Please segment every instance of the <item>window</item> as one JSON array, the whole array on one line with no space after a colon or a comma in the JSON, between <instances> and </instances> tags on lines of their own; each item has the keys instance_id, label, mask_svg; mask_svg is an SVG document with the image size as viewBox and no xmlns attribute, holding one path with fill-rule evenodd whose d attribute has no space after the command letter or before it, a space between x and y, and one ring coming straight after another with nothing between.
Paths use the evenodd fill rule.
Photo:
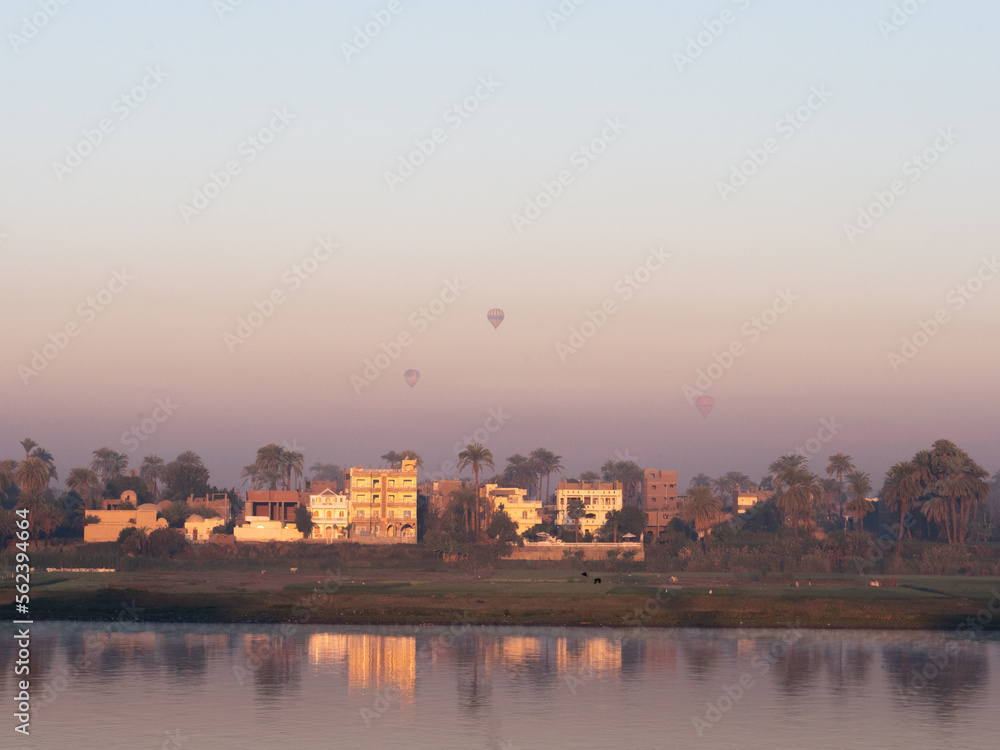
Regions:
<instances>
[{"instance_id":1,"label":"window","mask_svg":"<svg viewBox=\"0 0 1000 750\"><path fill-rule=\"evenodd\" d=\"M315 509L312 512L312 514L314 518L318 518L320 514L320 511Z\"/></svg>"},{"instance_id":2,"label":"window","mask_svg":"<svg viewBox=\"0 0 1000 750\"><path fill-rule=\"evenodd\" d=\"M395 487L395 479L390 478L388 481L388 486L391 487Z\"/></svg>"},{"instance_id":3,"label":"window","mask_svg":"<svg viewBox=\"0 0 1000 750\"><path fill-rule=\"evenodd\" d=\"M387 518L394 518L394 510L390 509L387 512Z\"/></svg>"},{"instance_id":4,"label":"window","mask_svg":"<svg viewBox=\"0 0 1000 750\"><path fill-rule=\"evenodd\" d=\"M389 494L388 499L390 501L394 501L396 500L396 496L393 492L392 494Z\"/></svg>"},{"instance_id":5,"label":"window","mask_svg":"<svg viewBox=\"0 0 1000 750\"><path fill-rule=\"evenodd\" d=\"M528 512L526 511L522 511L522 519L527 519L528 517Z\"/></svg>"},{"instance_id":6,"label":"window","mask_svg":"<svg viewBox=\"0 0 1000 750\"><path fill-rule=\"evenodd\" d=\"M411 518L411 511L409 510L404 510L403 513L403 519L407 519Z\"/></svg>"},{"instance_id":7,"label":"window","mask_svg":"<svg viewBox=\"0 0 1000 750\"><path fill-rule=\"evenodd\" d=\"M326 513L326 518L332 518L332 512L331 510L327 510Z\"/></svg>"},{"instance_id":8,"label":"window","mask_svg":"<svg viewBox=\"0 0 1000 750\"><path fill-rule=\"evenodd\" d=\"M356 513L356 517L360 518L364 518L365 516L365 511L362 509L358 509Z\"/></svg>"},{"instance_id":9,"label":"window","mask_svg":"<svg viewBox=\"0 0 1000 750\"><path fill-rule=\"evenodd\" d=\"M378 510L374 510L372 514L372 518L376 520L380 518L380 511Z\"/></svg>"},{"instance_id":10,"label":"window","mask_svg":"<svg viewBox=\"0 0 1000 750\"><path fill-rule=\"evenodd\" d=\"M345 511L340 509L338 518L344 518L345 516Z\"/></svg>"}]
</instances>

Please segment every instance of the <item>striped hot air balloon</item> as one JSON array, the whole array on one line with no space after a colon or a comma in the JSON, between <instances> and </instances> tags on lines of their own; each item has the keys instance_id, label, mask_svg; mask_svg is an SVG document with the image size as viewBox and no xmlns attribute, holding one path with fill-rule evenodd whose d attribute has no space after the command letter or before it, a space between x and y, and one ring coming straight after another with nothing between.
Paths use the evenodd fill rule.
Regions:
<instances>
[{"instance_id":1,"label":"striped hot air balloon","mask_svg":"<svg viewBox=\"0 0 1000 750\"><path fill-rule=\"evenodd\" d=\"M411 389L416 385L420 378L420 374L417 370L413 369L408 369L404 374L404 379L410 387Z\"/></svg>"},{"instance_id":2,"label":"striped hot air balloon","mask_svg":"<svg viewBox=\"0 0 1000 750\"><path fill-rule=\"evenodd\" d=\"M505 315L502 309L498 308L493 308L488 311L487 316L489 322L493 325L494 329L497 329L504 319Z\"/></svg>"}]
</instances>

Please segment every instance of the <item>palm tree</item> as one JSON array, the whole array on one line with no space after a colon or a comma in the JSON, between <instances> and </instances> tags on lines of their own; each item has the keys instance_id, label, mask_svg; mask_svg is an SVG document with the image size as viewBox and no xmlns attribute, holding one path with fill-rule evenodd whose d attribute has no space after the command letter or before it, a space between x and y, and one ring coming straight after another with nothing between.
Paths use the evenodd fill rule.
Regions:
<instances>
[{"instance_id":1,"label":"palm tree","mask_svg":"<svg viewBox=\"0 0 1000 750\"><path fill-rule=\"evenodd\" d=\"M30 457L31 451L34 448L39 444L31 438L26 438L19 442L25 451L25 456L26 458Z\"/></svg>"},{"instance_id":2,"label":"palm tree","mask_svg":"<svg viewBox=\"0 0 1000 750\"><path fill-rule=\"evenodd\" d=\"M706 487L711 488L712 480L706 473L700 473L691 479L688 489L695 487Z\"/></svg>"},{"instance_id":3,"label":"palm tree","mask_svg":"<svg viewBox=\"0 0 1000 750\"><path fill-rule=\"evenodd\" d=\"M532 462L537 479L536 485L537 491L536 496L542 498L542 478L545 474L547 470L547 456L550 452L542 446L530 452L529 457Z\"/></svg>"},{"instance_id":4,"label":"palm tree","mask_svg":"<svg viewBox=\"0 0 1000 750\"><path fill-rule=\"evenodd\" d=\"M249 481L251 490L256 490L259 488L260 466L256 463L255 463L244 466L241 473L241 477L244 481L244 486Z\"/></svg>"},{"instance_id":5,"label":"palm tree","mask_svg":"<svg viewBox=\"0 0 1000 750\"><path fill-rule=\"evenodd\" d=\"M15 486L14 473L17 461L8 459L0 462L0 495L5 495L10 488Z\"/></svg>"},{"instance_id":6,"label":"palm tree","mask_svg":"<svg viewBox=\"0 0 1000 750\"><path fill-rule=\"evenodd\" d=\"M139 469L139 477L145 482L152 493L154 503L159 501L159 481L163 480L165 473L165 464L162 458L154 454L150 454L143 459Z\"/></svg>"},{"instance_id":7,"label":"palm tree","mask_svg":"<svg viewBox=\"0 0 1000 750\"><path fill-rule=\"evenodd\" d=\"M906 514L923 492L919 477L920 471L918 466L911 460L897 463L889 469L886 475L882 493L882 497L890 510L898 509L900 518L897 536L896 557L901 557L902 540L905 527L905 518Z\"/></svg>"},{"instance_id":8,"label":"palm tree","mask_svg":"<svg viewBox=\"0 0 1000 750\"><path fill-rule=\"evenodd\" d=\"M326 481L337 482L339 488L341 482L344 476L344 471L339 465L327 463L318 462L309 468L309 471L313 473L312 481Z\"/></svg>"},{"instance_id":9,"label":"palm tree","mask_svg":"<svg viewBox=\"0 0 1000 750\"><path fill-rule=\"evenodd\" d=\"M590 470L581 473L579 478L580 482L585 483L591 483L599 481L601 478L600 473Z\"/></svg>"},{"instance_id":10,"label":"palm tree","mask_svg":"<svg viewBox=\"0 0 1000 750\"><path fill-rule=\"evenodd\" d=\"M400 454L393 450L383 454L380 458L387 463L389 469L395 469L402 464Z\"/></svg>"},{"instance_id":11,"label":"palm tree","mask_svg":"<svg viewBox=\"0 0 1000 750\"><path fill-rule=\"evenodd\" d=\"M268 485L269 490L276 490L285 473L285 458L286 450L280 445L272 443L258 449L255 463L258 467L257 476L260 485Z\"/></svg>"},{"instance_id":12,"label":"palm tree","mask_svg":"<svg viewBox=\"0 0 1000 750\"><path fill-rule=\"evenodd\" d=\"M472 467L474 474L476 504L478 507L479 489L479 476L480 468L484 466L494 469L494 460L492 452L478 443L467 445L465 449L458 454L459 459L458 466L460 472L468 466ZM480 514L477 507L475 515L475 526L476 542L480 540Z\"/></svg>"},{"instance_id":13,"label":"palm tree","mask_svg":"<svg viewBox=\"0 0 1000 750\"><path fill-rule=\"evenodd\" d=\"M787 454L780 457L770 464L768 470L774 477L774 482L776 486L780 486L780 480L779 475L786 470L803 469L806 465L807 461L807 457L797 454Z\"/></svg>"},{"instance_id":14,"label":"palm tree","mask_svg":"<svg viewBox=\"0 0 1000 750\"><path fill-rule=\"evenodd\" d=\"M863 523L865 515L874 509L873 503L867 499L867 495L872 491L872 484L868 473L855 470L847 476L849 489L852 499L845 505L848 511L857 517L858 530L863 532ZM846 529L846 518L845 520L845 531Z\"/></svg>"},{"instance_id":15,"label":"palm tree","mask_svg":"<svg viewBox=\"0 0 1000 750\"><path fill-rule=\"evenodd\" d=\"M116 476L122 475L128 466L128 456L107 447L103 447L93 451L94 460L90 467L101 476L102 485L106 486L109 480Z\"/></svg>"},{"instance_id":16,"label":"palm tree","mask_svg":"<svg viewBox=\"0 0 1000 750\"><path fill-rule=\"evenodd\" d=\"M58 474L55 465L53 456L51 452L37 445L32 451L31 455L41 459L41 460L45 462L49 469L49 474L51 479L58 480ZM48 483L46 483L46 490L48 487Z\"/></svg>"},{"instance_id":17,"label":"palm tree","mask_svg":"<svg viewBox=\"0 0 1000 750\"><path fill-rule=\"evenodd\" d=\"M546 486L546 490L545 501L547 502L550 496L550 481L552 472L563 470L560 456L549 450L545 450L542 460L545 466Z\"/></svg>"},{"instance_id":18,"label":"palm tree","mask_svg":"<svg viewBox=\"0 0 1000 750\"><path fill-rule=\"evenodd\" d=\"M23 492L33 497L39 495L49 483L49 467L38 457L30 456L15 467L13 478Z\"/></svg>"},{"instance_id":19,"label":"palm tree","mask_svg":"<svg viewBox=\"0 0 1000 750\"><path fill-rule=\"evenodd\" d=\"M100 480L96 472L88 468L75 468L70 471L66 481L66 485L69 489L78 493L84 500L88 508L93 509L96 493L101 490Z\"/></svg>"},{"instance_id":20,"label":"palm tree","mask_svg":"<svg viewBox=\"0 0 1000 750\"><path fill-rule=\"evenodd\" d=\"M738 484L727 476L721 476L711 481L711 488L715 493L723 502L723 508L727 505L731 505L733 501L733 495L738 489ZM728 498L729 503L725 502Z\"/></svg>"},{"instance_id":21,"label":"palm tree","mask_svg":"<svg viewBox=\"0 0 1000 750\"><path fill-rule=\"evenodd\" d=\"M819 480L819 485L821 493L821 497L827 521L829 521L832 517L833 497L835 492L839 490L837 480L831 477L827 477Z\"/></svg>"},{"instance_id":22,"label":"palm tree","mask_svg":"<svg viewBox=\"0 0 1000 750\"><path fill-rule=\"evenodd\" d=\"M46 541L44 546L49 547L52 533L61 526L64 520L64 515L59 507L49 502L38 502L32 509L32 520L33 524L40 534L45 534Z\"/></svg>"},{"instance_id":23,"label":"palm tree","mask_svg":"<svg viewBox=\"0 0 1000 750\"><path fill-rule=\"evenodd\" d=\"M528 490L534 482L535 476L535 471L531 460L521 454L517 453L507 458L507 465L503 473L504 481L515 487L517 487Z\"/></svg>"},{"instance_id":24,"label":"palm tree","mask_svg":"<svg viewBox=\"0 0 1000 750\"><path fill-rule=\"evenodd\" d=\"M849 455L842 453L837 453L830 456L826 472L831 477L836 477L839 485L839 499L841 506L841 511L845 518L845 531L846 525L845 499L843 489L843 476L855 470L852 459Z\"/></svg>"},{"instance_id":25,"label":"palm tree","mask_svg":"<svg viewBox=\"0 0 1000 750\"><path fill-rule=\"evenodd\" d=\"M304 456L301 452L295 451L285 451L282 457L282 461L284 473L285 489L289 490L293 488L298 489L297 480L303 476Z\"/></svg>"},{"instance_id":26,"label":"palm tree","mask_svg":"<svg viewBox=\"0 0 1000 750\"><path fill-rule=\"evenodd\" d=\"M579 520L586 515L586 510L582 500L578 498L573 498L568 501L567 505L566 514L569 519L573 521L574 525L574 542L579 542Z\"/></svg>"},{"instance_id":27,"label":"palm tree","mask_svg":"<svg viewBox=\"0 0 1000 750\"><path fill-rule=\"evenodd\" d=\"M477 502L477 496L474 489L463 484L460 488L454 490L450 493L451 503L455 506L455 509L460 509L464 523L466 536L470 533L470 518L473 509Z\"/></svg>"},{"instance_id":28,"label":"palm tree","mask_svg":"<svg viewBox=\"0 0 1000 750\"><path fill-rule=\"evenodd\" d=\"M775 479L780 488L776 498L776 503L781 510L790 516L793 530L793 536L797 538L798 522L800 514L808 516L810 512L811 500L821 497L821 488L817 478L813 473L797 462L791 461L785 463L785 468L776 474Z\"/></svg>"},{"instance_id":29,"label":"palm tree","mask_svg":"<svg viewBox=\"0 0 1000 750\"><path fill-rule=\"evenodd\" d=\"M721 500L712 491L710 487L696 486L688 489L688 498L681 510L681 518L686 521L693 522L698 533L707 536L711 528L721 519L723 511Z\"/></svg>"}]
</instances>

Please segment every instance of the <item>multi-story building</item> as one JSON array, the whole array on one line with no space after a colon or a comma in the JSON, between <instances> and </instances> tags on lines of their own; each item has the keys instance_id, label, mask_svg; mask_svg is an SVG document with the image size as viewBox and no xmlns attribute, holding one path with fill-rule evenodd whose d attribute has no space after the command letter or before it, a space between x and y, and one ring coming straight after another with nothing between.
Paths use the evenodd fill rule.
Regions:
<instances>
[{"instance_id":1,"label":"multi-story building","mask_svg":"<svg viewBox=\"0 0 1000 750\"><path fill-rule=\"evenodd\" d=\"M452 492L462 488L464 485L464 481L460 479L447 479L441 480L428 481L421 485L421 490L428 499L428 506L430 510L439 514L443 514L447 508L450 501Z\"/></svg>"},{"instance_id":2,"label":"multi-story building","mask_svg":"<svg viewBox=\"0 0 1000 750\"><path fill-rule=\"evenodd\" d=\"M400 469L367 469L363 467L351 468L349 474L349 516L353 526L352 538L377 537L395 538L400 541L416 541L417 529L417 469L415 460L403 460Z\"/></svg>"},{"instance_id":3,"label":"multi-story building","mask_svg":"<svg viewBox=\"0 0 1000 750\"><path fill-rule=\"evenodd\" d=\"M534 526L543 522L542 507L542 499L538 497L529 500L527 490L519 488L501 488L494 484L488 484L480 489L482 496L490 502L490 507L495 510L503 503L504 509L517 526L517 533L522 534Z\"/></svg>"},{"instance_id":4,"label":"multi-story building","mask_svg":"<svg viewBox=\"0 0 1000 750\"><path fill-rule=\"evenodd\" d=\"M583 503L585 515L579 519L579 532L582 536L587 530L595 533L606 521L606 513L615 510L621 510L623 506L623 496L622 485L618 482L590 482L568 481L558 483L556 493L556 523L567 528L574 528L575 520L570 518L567 511L569 502L575 499Z\"/></svg>"},{"instance_id":5,"label":"multi-story building","mask_svg":"<svg viewBox=\"0 0 1000 750\"><path fill-rule=\"evenodd\" d=\"M308 507L314 524L312 535L312 539L323 539L329 542L336 539L349 537L348 526L351 522L349 511L349 499L347 494L340 494L330 488L326 488L316 494L310 494Z\"/></svg>"},{"instance_id":6,"label":"multi-story building","mask_svg":"<svg viewBox=\"0 0 1000 750\"><path fill-rule=\"evenodd\" d=\"M678 480L676 471L668 470L646 469L643 476L641 506L644 511L679 511L677 484Z\"/></svg>"},{"instance_id":7,"label":"multi-story building","mask_svg":"<svg viewBox=\"0 0 1000 750\"><path fill-rule=\"evenodd\" d=\"M672 470L647 469L644 473L642 488L642 509L647 513L647 520L645 530L647 538L656 540L665 529L670 520L680 515L683 504L683 498L678 497L677 482L677 472Z\"/></svg>"}]
</instances>

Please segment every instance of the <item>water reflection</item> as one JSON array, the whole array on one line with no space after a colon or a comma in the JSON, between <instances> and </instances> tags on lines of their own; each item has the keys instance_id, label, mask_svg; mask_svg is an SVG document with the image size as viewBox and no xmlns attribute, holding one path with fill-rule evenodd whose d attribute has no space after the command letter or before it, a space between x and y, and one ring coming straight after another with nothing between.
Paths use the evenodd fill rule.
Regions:
<instances>
[{"instance_id":1,"label":"water reflection","mask_svg":"<svg viewBox=\"0 0 1000 750\"><path fill-rule=\"evenodd\" d=\"M952 736L989 738L1000 731L1000 716L988 706L990 695L1000 691L992 667L1000 658L1000 641L972 642L944 634L777 631L619 631L525 628L329 628L290 626L170 626L118 624L36 624L32 642L33 676L40 700L41 747L59 746L58 728L131 705L137 690L171 716L201 716L199 727L214 727L213 706L224 706L232 736L278 712L307 730L315 722L335 723L346 744L377 746L403 730L431 740L407 742L409 747L496 747L510 739L516 747L660 747L666 735L693 746L692 717L705 717L712 706L726 708L712 734L713 747L740 747L775 733L818 732L815 747L921 747L944 746ZM13 639L0 639L0 701L13 694ZM229 744L203 736L190 746L269 747L263 739ZM447 729L457 723L466 728L465 744L449 743ZM852 740L854 716L879 716ZM753 684L727 705L733 687L749 674ZM173 731L175 726L156 727L156 732ZM117 748L113 739L100 747Z\"/></svg>"}]
</instances>

